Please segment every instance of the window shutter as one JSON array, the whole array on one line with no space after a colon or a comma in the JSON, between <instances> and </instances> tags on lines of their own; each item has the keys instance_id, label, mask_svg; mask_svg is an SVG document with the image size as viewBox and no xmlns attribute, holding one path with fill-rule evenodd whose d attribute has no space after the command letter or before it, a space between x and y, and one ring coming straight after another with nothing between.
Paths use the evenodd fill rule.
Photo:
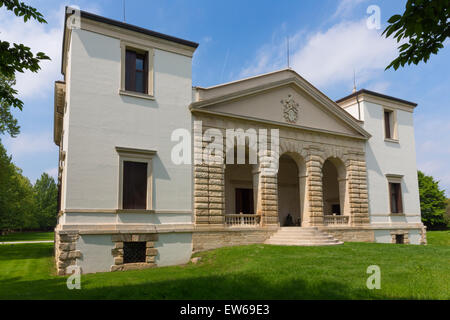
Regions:
<instances>
[{"instance_id":1,"label":"window shutter","mask_svg":"<svg viewBox=\"0 0 450 320\"><path fill-rule=\"evenodd\" d=\"M144 92L148 94L148 68L149 60L148 51L145 55L144 62Z\"/></svg>"},{"instance_id":2,"label":"window shutter","mask_svg":"<svg viewBox=\"0 0 450 320\"><path fill-rule=\"evenodd\" d=\"M397 205L398 213L403 213L402 198L401 185L399 182L397 185L396 183L397 189L396 195Z\"/></svg>"},{"instance_id":3,"label":"window shutter","mask_svg":"<svg viewBox=\"0 0 450 320\"><path fill-rule=\"evenodd\" d=\"M385 137L387 138L391 138L390 120L391 113L389 111L385 111L384 113L385 127Z\"/></svg>"},{"instance_id":4,"label":"window shutter","mask_svg":"<svg viewBox=\"0 0 450 320\"><path fill-rule=\"evenodd\" d=\"M126 72L125 79L125 90L134 91L136 87L135 83L136 63L136 52L130 50L126 50L126 59L125 68Z\"/></svg>"},{"instance_id":5,"label":"window shutter","mask_svg":"<svg viewBox=\"0 0 450 320\"><path fill-rule=\"evenodd\" d=\"M393 195L394 190L392 189L394 188L392 183L389 183L389 197L390 207L390 211L391 213L395 213L393 199L394 198Z\"/></svg>"}]
</instances>

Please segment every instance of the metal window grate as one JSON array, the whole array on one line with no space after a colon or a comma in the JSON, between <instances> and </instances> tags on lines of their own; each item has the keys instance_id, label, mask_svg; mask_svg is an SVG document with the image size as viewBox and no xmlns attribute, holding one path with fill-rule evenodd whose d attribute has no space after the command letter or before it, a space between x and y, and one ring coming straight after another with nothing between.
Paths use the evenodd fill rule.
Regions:
<instances>
[{"instance_id":1,"label":"metal window grate","mask_svg":"<svg viewBox=\"0 0 450 320\"><path fill-rule=\"evenodd\" d=\"M404 235L402 234L398 234L396 235L395 236L396 244L403 244L404 242Z\"/></svg>"},{"instance_id":2,"label":"metal window grate","mask_svg":"<svg viewBox=\"0 0 450 320\"><path fill-rule=\"evenodd\" d=\"M123 263L127 263L146 262L146 242L124 242L124 247Z\"/></svg>"}]
</instances>

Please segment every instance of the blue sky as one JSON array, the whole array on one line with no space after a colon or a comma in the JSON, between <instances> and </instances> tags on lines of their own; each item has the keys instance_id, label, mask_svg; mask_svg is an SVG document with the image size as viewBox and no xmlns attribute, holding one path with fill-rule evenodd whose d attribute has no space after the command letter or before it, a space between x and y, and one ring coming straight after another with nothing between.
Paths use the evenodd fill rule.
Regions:
<instances>
[{"instance_id":1,"label":"blue sky","mask_svg":"<svg viewBox=\"0 0 450 320\"><path fill-rule=\"evenodd\" d=\"M450 196L450 76L450 49L448 45L428 62L395 71L384 71L384 67L396 56L396 42L380 37L388 18L393 14L402 12L406 1L342 0L306 1L236 1L232 0L222 1L200 0L182 1L154 0L150 1L126 0L126 22L200 43L193 60L193 85L209 86L286 67L286 38L289 38L291 67L330 97L335 100L350 93L353 85L353 70L356 71L357 87L369 89L418 103L415 113L415 135L418 168L438 179ZM57 165L57 148L53 143L53 82L62 79L60 68L62 32L65 5L77 5L83 10L119 20L123 19L122 0L70 1L35 0L26 2L39 9L48 21L48 25L40 25L32 21L25 24L0 8L0 37L4 40L25 43L33 49L46 52L53 60L44 64L39 74L24 73L17 77L17 88L25 103L24 112L16 112L21 128L21 134L15 139L0 135L14 161L33 182L45 171L56 177ZM369 15L366 11L370 5L379 5L381 16L381 30L367 28L366 21Z\"/></svg>"}]
</instances>

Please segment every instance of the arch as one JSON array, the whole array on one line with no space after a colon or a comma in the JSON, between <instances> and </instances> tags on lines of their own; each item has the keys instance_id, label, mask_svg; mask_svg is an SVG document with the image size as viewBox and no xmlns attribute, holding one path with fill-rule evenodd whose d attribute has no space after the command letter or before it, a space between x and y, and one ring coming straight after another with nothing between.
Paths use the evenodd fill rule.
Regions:
<instances>
[{"instance_id":1,"label":"arch","mask_svg":"<svg viewBox=\"0 0 450 320\"><path fill-rule=\"evenodd\" d=\"M301 225L303 219L305 200L306 174L306 165L302 156L295 152L285 152L279 157L278 184L278 214L280 225ZM287 219L288 215L290 215L292 219Z\"/></svg>"},{"instance_id":2,"label":"arch","mask_svg":"<svg viewBox=\"0 0 450 320\"><path fill-rule=\"evenodd\" d=\"M334 214L338 215L346 215L348 211L346 204L346 191L347 187L346 168L345 164L339 157L329 157L323 162L322 169L322 186L323 208L323 215L330 215Z\"/></svg>"}]
</instances>

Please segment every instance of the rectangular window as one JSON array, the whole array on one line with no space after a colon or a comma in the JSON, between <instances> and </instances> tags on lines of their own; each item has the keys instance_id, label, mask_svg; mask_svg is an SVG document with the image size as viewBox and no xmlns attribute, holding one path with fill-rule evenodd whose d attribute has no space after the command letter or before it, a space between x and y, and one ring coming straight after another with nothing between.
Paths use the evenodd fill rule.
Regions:
<instances>
[{"instance_id":1,"label":"rectangular window","mask_svg":"<svg viewBox=\"0 0 450 320\"><path fill-rule=\"evenodd\" d=\"M253 214L254 212L253 195L253 189L250 189L236 188L235 193L235 213L238 214L242 213L245 214Z\"/></svg>"},{"instance_id":2,"label":"rectangular window","mask_svg":"<svg viewBox=\"0 0 450 320\"><path fill-rule=\"evenodd\" d=\"M390 182L389 184L390 200L391 213L403 213L402 200L401 188L401 184L399 183L394 183Z\"/></svg>"},{"instance_id":3,"label":"rectangular window","mask_svg":"<svg viewBox=\"0 0 450 320\"><path fill-rule=\"evenodd\" d=\"M148 94L148 53L140 53L134 50L126 49L125 66L125 90L130 91L138 92Z\"/></svg>"},{"instance_id":4,"label":"rectangular window","mask_svg":"<svg viewBox=\"0 0 450 320\"><path fill-rule=\"evenodd\" d=\"M385 138L390 139L394 138L393 137L392 130L392 111L385 110L384 113L384 120L385 134Z\"/></svg>"},{"instance_id":5,"label":"rectangular window","mask_svg":"<svg viewBox=\"0 0 450 320\"><path fill-rule=\"evenodd\" d=\"M123 164L123 203L122 205L123 209L146 209L147 205L147 163L142 162L124 161Z\"/></svg>"},{"instance_id":6,"label":"rectangular window","mask_svg":"<svg viewBox=\"0 0 450 320\"><path fill-rule=\"evenodd\" d=\"M123 263L133 263L146 262L146 242L124 242L123 245Z\"/></svg>"}]
</instances>

